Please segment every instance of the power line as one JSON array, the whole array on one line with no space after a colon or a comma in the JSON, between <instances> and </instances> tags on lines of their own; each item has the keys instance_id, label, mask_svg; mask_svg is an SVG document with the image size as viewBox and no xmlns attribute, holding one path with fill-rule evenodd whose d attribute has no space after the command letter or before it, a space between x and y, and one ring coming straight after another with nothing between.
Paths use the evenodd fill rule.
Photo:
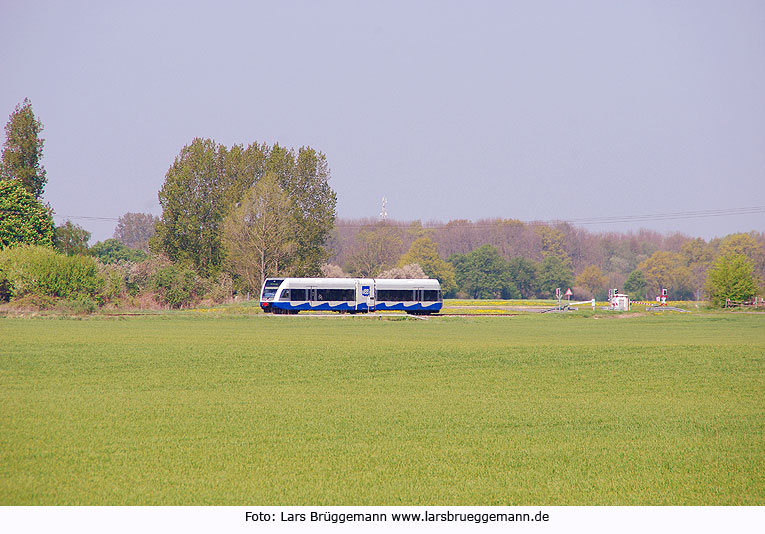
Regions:
<instances>
[{"instance_id":1,"label":"power line","mask_svg":"<svg viewBox=\"0 0 765 534\"><path fill-rule=\"evenodd\" d=\"M520 221L525 224L559 224L588 225L654 221L675 220L699 218L706 218L741 215L745 215L765 213L765 206L753 206L747 207L697 211L631 215L560 219ZM463 224L448 224L448 228L493 228L503 224L503 220L497 217L496 222L479 224L470 222ZM362 228L374 225L372 223L365 225L338 225L342 228ZM440 223L442 227L446 227L448 223Z\"/></svg>"},{"instance_id":2,"label":"power line","mask_svg":"<svg viewBox=\"0 0 765 534\"><path fill-rule=\"evenodd\" d=\"M609 224L635 222L658 221L690 219L698 219L742 215L748 215L765 213L765 206L750 206L746 207L680 212L659 213L636 215L628 215L540 220L520 221L525 224L561 224L584 225ZM119 218L84 215L76 215L54 214L53 217L59 219L105 221L119 222ZM496 223L486 223L448 224L449 228L484 228L495 227L502 224L503 220L498 218ZM370 224L360 225L339 225L340 228L361 228L371 226L375 223L370 222ZM0 213L15 214L25 214L20 211L8 209L0 209ZM448 223L440 223L440 226L446 226Z\"/></svg>"},{"instance_id":3,"label":"power line","mask_svg":"<svg viewBox=\"0 0 765 534\"><path fill-rule=\"evenodd\" d=\"M54 215L54 217L62 219L75 219L88 220L109 221L118 221L120 218L108 217L89 216L71 215Z\"/></svg>"}]
</instances>

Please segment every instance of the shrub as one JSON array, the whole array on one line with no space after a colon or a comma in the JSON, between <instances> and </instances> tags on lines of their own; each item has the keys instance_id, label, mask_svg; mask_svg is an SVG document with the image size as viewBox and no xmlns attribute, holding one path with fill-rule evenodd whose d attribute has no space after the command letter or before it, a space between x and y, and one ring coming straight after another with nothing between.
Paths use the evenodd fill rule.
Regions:
<instances>
[{"instance_id":1,"label":"shrub","mask_svg":"<svg viewBox=\"0 0 765 534\"><path fill-rule=\"evenodd\" d=\"M65 300L59 300L56 306L57 309L68 314L89 314L95 312L98 306L96 302L86 296L80 296L76 298Z\"/></svg>"},{"instance_id":2,"label":"shrub","mask_svg":"<svg viewBox=\"0 0 765 534\"><path fill-rule=\"evenodd\" d=\"M178 308L189 305L196 301L204 291L204 283L192 269L174 264L159 268L154 274L153 279L153 288L158 294L161 302L173 308Z\"/></svg>"},{"instance_id":3,"label":"shrub","mask_svg":"<svg viewBox=\"0 0 765 534\"><path fill-rule=\"evenodd\" d=\"M741 302L748 300L758 292L758 281L754 273L754 267L750 259L742 254L731 254L719 257L708 274L707 285L710 299L715 306L721 307L725 305L726 301Z\"/></svg>"},{"instance_id":4,"label":"shrub","mask_svg":"<svg viewBox=\"0 0 765 534\"><path fill-rule=\"evenodd\" d=\"M102 242L98 242L90 248L88 252L102 263L107 264L112 264L120 262L141 262L147 259L148 255L144 252L140 250L131 249L127 247L122 243L116 239L111 238Z\"/></svg>"},{"instance_id":5,"label":"shrub","mask_svg":"<svg viewBox=\"0 0 765 534\"><path fill-rule=\"evenodd\" d=\"M6 249L0 252L0 264L2 293L9 299L21 297L27 294L36 294L67 299L76 299L82 297L96 300L104 285L104 278L99 274L97 264L92 258L81 256L66 256L48 247L36 246L20 246Z\"/></svg>"}]
</instances>

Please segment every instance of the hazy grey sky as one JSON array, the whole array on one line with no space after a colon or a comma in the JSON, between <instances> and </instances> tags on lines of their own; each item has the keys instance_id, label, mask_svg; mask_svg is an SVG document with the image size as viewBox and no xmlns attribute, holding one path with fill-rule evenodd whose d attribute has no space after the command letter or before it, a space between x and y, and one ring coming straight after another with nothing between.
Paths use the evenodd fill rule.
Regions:
<instances>
[{"instance_id":1,"label":"hazy grey sky","mask_svg":"<svg viewBox=\"0 0 765 534\"><path fill-rule=\"evenodd\" d=\"M156 195L176 154L195 137L208 137L227 145L257 141L297 147L307 144L327 154L341 217L375 217L386 195L389 217L402 220L504 217L525 220L575 219L765 206L765 1L442 2L44 2L3 0L0 6L0 117L3 121L26 96L45 126L45 163L49 180L44 197L59 215L116 217L128 211L161 213ZM590 230L675 229L707 238L738 231L765 230L765 213L589 226ZM116 222L73 218L100 240L110 237Z\"/></svg>"}]
</instances>

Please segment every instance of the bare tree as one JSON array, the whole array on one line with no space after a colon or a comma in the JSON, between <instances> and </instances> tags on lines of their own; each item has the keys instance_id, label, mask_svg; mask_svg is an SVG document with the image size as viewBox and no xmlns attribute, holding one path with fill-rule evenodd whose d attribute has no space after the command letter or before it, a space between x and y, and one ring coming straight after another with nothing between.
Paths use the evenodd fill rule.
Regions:
<instances>
[{"instance_id":1,"label":"bare tree","mask_svg":"<svg viewBox=\"0 0 765 534\"><path fill-rule=\"evenodd\" d=\"M148 213L135 213L129 212L119 217L117 225L113 237L121 242L129 248L142 250L145 252L149 252L148 243L149 239L155 234L155 223L160 219Z\"/></svg>"},{"instance_id":2,"label":"bare tree","mask_svg":"<svg viewBox=\"0 0 765 534\"><path fill-rule=\"evenodd\" d=\"M365 228L357 234L356 238L359 242L359 248L349 261L350 271L359 276L376 276L379 272L394 267L402 253L402 230L385 222L381 222L371 227Z\"/></svg>"}]
</instances>

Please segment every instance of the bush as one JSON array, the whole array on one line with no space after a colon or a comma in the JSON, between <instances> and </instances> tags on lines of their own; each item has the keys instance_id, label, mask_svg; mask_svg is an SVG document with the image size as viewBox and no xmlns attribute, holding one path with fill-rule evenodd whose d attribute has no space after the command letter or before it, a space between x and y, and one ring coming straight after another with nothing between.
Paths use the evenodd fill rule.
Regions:
<instances>
[{"instance_id":1,"label":"bush","mask_svg":"<svg viewBox=\"0 0 765 534\"><path fill-rule=\"evenodd\" d=\"M741 303L748 300L758 293L758 281L754 273L754 267L750 259L742 254L731 254L718 258L708 275L707 284L707 291L714 306L723 307L728 300Z\"/></svg>"},{"instance_id":2,"label":"bush","mask_svg":"<svg viewBox=\"0 0 765 534\"><path fill-rule=\"evenodd\" d=\"M76 299L85 297L92 300L96 300L104 286L104 278L99 274L97 264L92 258L81 256L65 256L48 247L36 246L20 246L6 249L0 252L0 279L1 293L9 300L29 294L35 294L66 299Z\"/></svg>"},{"instance_id":3,"label":"bush","mask_svg":"<svg viewBox=\"0 0 765 534\"><path fill-rule=\"evenodd\" d=\"M55 307L60 311L64 312L67 314L89 314L95 312L98 306L95 301L85 296L81 296L74 299L64 300L60 300Z\"/></svg>"},{"instance_id":4,"label":"bush","mask_svg":"<svg viewBox=\"0 0 765 534\"><path fill-rule=\"evenodd\" d=\"M127 247L122 243L116 239L111 238L102 242L98 242L89 249L89 254L95 257L103 264L112 264L122 262L141 262L147 259L148 255L144 252L140 250L131 249Z\"/></svg>"},{"instance_id":5,"label":"bush","mask_svg":"<svg viewBox=\"0 0 765 534\"><path fill-rule=\"evenodd\" d=\"M153 288L158 294L161 302L173 308L178 308L189 305L197 301L204 292L204 281L198 277L197 273L191 269L174 264L159 268L154 274L153 279Z\"/></svg>"}]
</instances>

